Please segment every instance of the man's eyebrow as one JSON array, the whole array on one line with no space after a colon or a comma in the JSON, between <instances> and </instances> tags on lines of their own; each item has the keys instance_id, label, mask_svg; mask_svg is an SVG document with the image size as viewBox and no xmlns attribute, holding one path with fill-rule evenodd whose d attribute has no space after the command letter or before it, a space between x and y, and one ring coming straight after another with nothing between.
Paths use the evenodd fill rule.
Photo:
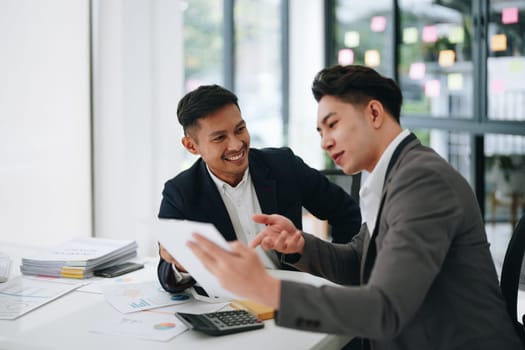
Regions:
<instances>
[{"instance_id":1,"label":"man's eyebrow","mask_svg":"<svg viewBox=\"0 0 525 350\"><path fill-rule=\"evenodd\" d=\"M218 130L213 132L212 132L207 136L212 138L214 138L213 137L222 135L223 134L227 133L227 131L225 130ZM241 126L243 126L247 123L246 122L245 120L242 120L234 127L237 128Z\"/></svg>"},{"instance_id":2,"label":"man's eyebrow","mask_svg":"<svg viewBox=\"0 0 525 350\"><path fill-rule=\"evenodd\" d=\"M336 112L331 112L327 114L326 114L323 118L320 123L322 125L326 124L328 119L333 116L336 115ZM319 133L320 129L319 127L318 127L316 129Z\"/></svg>"},{"instance_id":3,"label":"man's eyebrow","mask_svg":"<svg viewBox=\"0 0 525 350\"><path fill-rule=\"evenodd\" d=\"M236 128L242 126L243 126L247 123L246 122L244 119L240 121L236 126Z\"/></svg>"},{"instance_id":4,"label":"man's eyebrow","mask_svg":"<svg viewBox=\"0 0 525 350\"><path fill-rule=\"evenodd\" d=\"M209 134L208 137L212 138L218 136L219 136L226 133L226 131L224 130L216 130L218 131L214 131Z\"/></svg>"}]
</instances>

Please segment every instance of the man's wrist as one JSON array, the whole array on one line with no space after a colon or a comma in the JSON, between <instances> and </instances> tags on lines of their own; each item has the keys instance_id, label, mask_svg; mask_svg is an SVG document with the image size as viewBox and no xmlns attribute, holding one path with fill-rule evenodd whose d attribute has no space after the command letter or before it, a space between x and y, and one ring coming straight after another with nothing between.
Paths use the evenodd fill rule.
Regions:
<instances>
[{"instance_id":1,"label":"man's wrist","mask_svg":"<svg viewBox=\"0 0 525 350\"><path fill-rule=\"evenodd\" d=\"M269 306L276 310L279 308L280 298L281 280L277 279L266 273L263 284L261 282L261 288L258 289L258 295L254 298L256 302Z\"/></svg>"}]
</instances>

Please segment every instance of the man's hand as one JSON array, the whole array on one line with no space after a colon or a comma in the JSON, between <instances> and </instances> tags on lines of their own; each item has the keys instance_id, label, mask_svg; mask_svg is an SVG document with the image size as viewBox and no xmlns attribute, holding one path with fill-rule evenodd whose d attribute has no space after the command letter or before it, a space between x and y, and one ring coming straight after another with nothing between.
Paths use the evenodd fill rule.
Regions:
<instances>
[{"instance_id":1,"label":"man's hand","mask_svg":"<svg viewBox=\"0 0 525 350\"><path fill-rule=\"evenodd\" d=\"M185 268L181 265L179 264L177 260L173 258L173 257L163 246L159 244L159 255L160 255L162 259L171 264L174 264L178 271L181 272L187 272Z\"/></svg>"},{"instance_id":2,"label":"man's hand","mask_svg":"<svg viewBox=\"0 0 525 350\"><path fill-rule=\"evenodd\" d=\"M270 276L266 271L256 252L252 249L237 241L230 243L231 251L227 251L212 242L199 234L195 233L193 237L196 241L190 241L186 244L203 263L207 270L217 277L222 287L244 298L267 305L275 309L279 308L280 288L280 281Z\"/></svg>"},{"instance_id":3,"label":"man's hand","mask_svg":"<svg viewBox=\"0 0 525 350\"><path fill-rule=\"evenodd\" d=\"M273 249L285 254L290 254L297 253L302 254L304 251L304 246L305 242L301 232L294 225L289 219L277 214L268 215L264 214L256 214L252 217L255 222L267 225L254 239L250 244L250 247L254 248L260 245L266 250Z\"/></svg>"}]
</instances>

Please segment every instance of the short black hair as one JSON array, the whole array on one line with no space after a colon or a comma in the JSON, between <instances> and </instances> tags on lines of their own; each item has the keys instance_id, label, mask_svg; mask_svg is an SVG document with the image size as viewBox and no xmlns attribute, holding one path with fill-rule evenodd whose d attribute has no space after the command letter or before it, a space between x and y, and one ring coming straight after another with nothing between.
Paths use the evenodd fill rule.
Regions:
<instances>
[{"instance_id":1,"label":"short black hair","mask_svg":"<svg viewBox=\"0 0 525 350\"><path fill-rule=\"evenodd\" d=\"M238 103L238 97L230 91L218 85L214 84L215 85L203 85L188 93L179 101L177 109L177 117L179 122L182 126L185 134L187 134L187 130L197 124L198 119L203 118L215 111L229 104L235 104L240 111Z\"/></svg>"},{"instance_id":2,"label":"short black hair","mask_svg":"<svg viewBox=\"0 0 525 350\"><path fill-rule=\"evenodd\" d=\"M380 101L388 112L399 122L401 107L403 98L400 88L394 80L383 76L373 69L365 66L357 65L336 65L323 69L316 74L312 86L312 91L315 99L318 103L323 96L327 95L336 97L346 102L357 105L365 104L372 99Z\"/></svg>"}]
</instances>

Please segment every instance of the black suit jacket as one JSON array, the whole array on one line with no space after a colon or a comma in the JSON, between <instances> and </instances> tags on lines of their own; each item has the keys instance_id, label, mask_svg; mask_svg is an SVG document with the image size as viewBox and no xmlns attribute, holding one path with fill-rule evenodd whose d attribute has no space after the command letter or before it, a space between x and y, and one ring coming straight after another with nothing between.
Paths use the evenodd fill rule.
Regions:
<instances>
[{"instance_id":1,"label":"black suit jacket","mask_svg":"<svg viewBox=\"0 0 525 350\"><path fill-rule=\"evenodd\" d=\"M268 148L264 149L249 149L249 170L262 212L266 214L280 214L290 219L298 229L302 228L302 206L321 220L327 220L331 226L334 242L348 242L359 231L361 223L360 209L355 201L342 189L331 182L318 171L308 166L288 148ZM198 159L190 168L180 173L165 184L159 215L159 218L170 218L212 223L229 242L237 238L226 208L215 184L211 178L202 159ZM167 291L179 291L174 282L174 276L170 264L160 259L158 270L159 281Z\"/></svg>"}]
</instances>

